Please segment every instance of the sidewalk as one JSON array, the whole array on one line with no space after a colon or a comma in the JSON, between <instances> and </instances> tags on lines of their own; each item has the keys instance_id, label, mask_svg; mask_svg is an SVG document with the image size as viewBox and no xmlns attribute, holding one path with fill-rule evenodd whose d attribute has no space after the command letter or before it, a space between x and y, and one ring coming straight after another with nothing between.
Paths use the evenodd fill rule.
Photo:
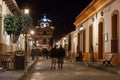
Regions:
<instances>
[{"instance_id":1,"label":"sidewalk","mask_svg":"<svg viewBox=\"0 0 120 80\"><path fill-rule=\"evenodd\" d=\"M120 67L114 67L116 66L110 67L106 67L101 65L100 62L93 62L95 63L91 62L77 62L79 63L83 65L97 69L101 70L114 74L120 75ZM71 60L73 63L75 61L76 62L75 60Z\"/></svg>"},{"instance_id":2,"label":"sidewalk","mask_svg":"<svg viewBox=\"0 0 120 80\"><path fill-rule=\"evenodd\" d=\"M89 62L84 62L83 61L84 65L95 68L101 70L111 73L120 75L120 67L114 67L116 66L111 67L107 67L103 66L98 62L93 62L95 63Z\"/></svg>"},{"instance_id":3,"label":"sidewalk","mask_svg":"<svg viewBox=\"0 0 120 80\"><path fill-rule=\"evenodd\" d=\"M105 71L111 73L115 74L120 75L120 67L114 67L116 66L110 67L108 67L102 66L100 62L93 62L95 63L91 62L83 62L85 61L81 62L75 60L77 59L73 58L68 59L66 60L72 62L77 62L81 64L79 65L83 65L94 68Z\"/></svg>"},{"instance_id":4,"label":"sidewalk","mask_svg":"<svg viewBox=\"0 0 120 80\"><path fill-rule=\"evenodd\" d=\"M0 80L21 80L26 76L29 71L37 61L39 59L36 58L33 62L31 58L28 58L27 62L28 60L28 62L27 66L25 70L10 70L12 71L6 70L5 72L1 72L0 75Z\"/></svg>"}]
</instances>

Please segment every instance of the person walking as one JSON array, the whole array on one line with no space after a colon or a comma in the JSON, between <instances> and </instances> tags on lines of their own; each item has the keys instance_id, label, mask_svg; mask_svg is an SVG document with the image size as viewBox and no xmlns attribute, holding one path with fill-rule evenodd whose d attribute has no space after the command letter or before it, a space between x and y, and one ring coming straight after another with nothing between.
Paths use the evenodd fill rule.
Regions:
<instances>
[{"instance_id":1,"label":"person walking","mask_svg":"<svg viewBox=\"0 0 120 80\"><path fill-rule=\"evenodd\" d=\"M43 48L42 53L44 58L45 56L46 58L47 60L48 58L48 56L49 52L47 48Z\"/></svg>"},{"instance_id":2,"label":"person walking","mask_svg":"<svg viewBox=\"0 0 120 80\"><path fill-rule=\"evenodd\" d=\"M58 55L58 69L62 69L63 67L64 60L65 56L65 51L62 47L62 45L59 45L61 46L57 49Z\"/></svg>"},{"instance_id":3,"label":"person walking","mask_svg":"<svg viewBox=\"0 0 120 80\"><path fill-rule=\"evenodd\" d=\"M57 58L56 47L57 46L53 47L50 51L51 63L51 69L56 69Z\"/></svg>"},{"instance_id":4,"label":"person walking","mask_svg":"<svg viewBox=\"0 0 120 80\"><path fill-rule=\"evenodd\" d=\"M35 50L33 49L32 48L31 53L32 60L34 60L35 54Z\"/></svg>"}]
</instances>

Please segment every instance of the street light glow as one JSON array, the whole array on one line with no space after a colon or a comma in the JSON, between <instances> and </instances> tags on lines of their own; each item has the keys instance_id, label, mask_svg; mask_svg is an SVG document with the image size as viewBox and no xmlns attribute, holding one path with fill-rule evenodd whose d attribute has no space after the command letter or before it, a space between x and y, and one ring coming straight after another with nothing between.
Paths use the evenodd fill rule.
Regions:
<instances>
[{"instance_id":1,"label":"street light glow","mask_svg":"<svg viewBox=\"0 0 120 80\"><path fill-rule=\"evenodd\" d=\"M34 35L34 31L29 32L33 35Z\"/></svg>"},{"instance_id":2,"label":"street light glow","mask_svg":"<svg viewBox=\"0 0 120 80\"><path fill-rule=\"evenodd\" d=\"M25 14L29 14L29 9L25 9L24 12Z\"/></svg>"},{"instance_id":3,"label":"street light glow","mask_svg":"<svg viewBox=\"0 0 120 80\"><path fill-rule=\"evenodd\" d=\"M66 37L62 38L65 40L66 40Z\"/></svg>"},{"instance_id":4,"label":"street light glow","mask_svg":"<svg viewBox=\"0 0 120 80\"><path fill-rule=\"evenodd\" d=\"M82 26L80 29L80 31L84 29Z\"/></svg>"}]
</instances>

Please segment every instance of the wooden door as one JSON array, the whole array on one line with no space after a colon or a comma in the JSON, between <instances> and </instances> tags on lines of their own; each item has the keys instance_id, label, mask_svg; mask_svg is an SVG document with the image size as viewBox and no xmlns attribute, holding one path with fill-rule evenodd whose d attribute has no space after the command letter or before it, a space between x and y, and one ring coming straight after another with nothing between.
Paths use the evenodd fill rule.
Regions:
<instances>
[{"instance_id":1,"label":"wooden door","mask_svg":"<svg viewBox=\"0 0 120 80\"><path fill-rule=\"evenodd\" d=\"M103 23L101 22L100 21L99 26L98 39L98 57L99 59L103 59Z\"/></svg>"}]
</instances>

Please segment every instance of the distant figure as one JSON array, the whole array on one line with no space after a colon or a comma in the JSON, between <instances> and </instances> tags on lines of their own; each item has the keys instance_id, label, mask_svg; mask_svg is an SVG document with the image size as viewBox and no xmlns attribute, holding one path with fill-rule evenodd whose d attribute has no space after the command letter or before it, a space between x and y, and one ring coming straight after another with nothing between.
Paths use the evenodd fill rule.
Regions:
<instances>
[{"instance_id":1,"label":"distant figure","mask_svg":"<svg viewBox=\"0 0 120 80\"><path fill-rule=\"evenodd\" d=\"M58 69L62 69L63 67L64 60L65 56L65 51L62 47L62 45L59 45L61 46L57 48L57 50L58 56L57 54L58 62Z\"/></svg>"},{"instance_id":2,"label":"distant figure","mask_svg":"<svg viewBox=\"0 0 120 80\"><path fill-rule=\"evenodd\" d=\"M45 47L42 51L43 57L46 57L48 60L49 52Z\"/></svg>"},{"instance_id":3,"label":"distant figure","mask_svg":"<svg viewBox=\"0 0 120 80\"><path fill-rule=\"evenodd\" d=\"M83 56L82 51L78 51L78 56L76 57L76 61L83 61Z\"/></svg>"},{"instance_id":4,"label":"distant figure","mask_svg":"<svg viewBox=\"0 0 120 80\"><path fill-rule=\"evenodd\" d=\"M34 60L35 54L35 50L33 49L32 48L31 53L32 60Z\"/></svg>"},{"instance_id":5,"label":"distant figure","mask_svg":"<svg viewBox=\"0 0 120 80\"><path fill-rule=\"evenodd\" d=\"M36 48L35 51L35 56L38 57L39 57L40 51L40 49Z\"/></svg>"},{"instance_id":6,"label":"distant figure","mask_svg":"<svg viewBox=\"0 0 120 80\"><path fill-rule=\"evenodd\" d=\"M50 51L51 63L51 69L56 69L57 58L56 47L57 46L53 47Z\"/></svg>"}]
</instances>

